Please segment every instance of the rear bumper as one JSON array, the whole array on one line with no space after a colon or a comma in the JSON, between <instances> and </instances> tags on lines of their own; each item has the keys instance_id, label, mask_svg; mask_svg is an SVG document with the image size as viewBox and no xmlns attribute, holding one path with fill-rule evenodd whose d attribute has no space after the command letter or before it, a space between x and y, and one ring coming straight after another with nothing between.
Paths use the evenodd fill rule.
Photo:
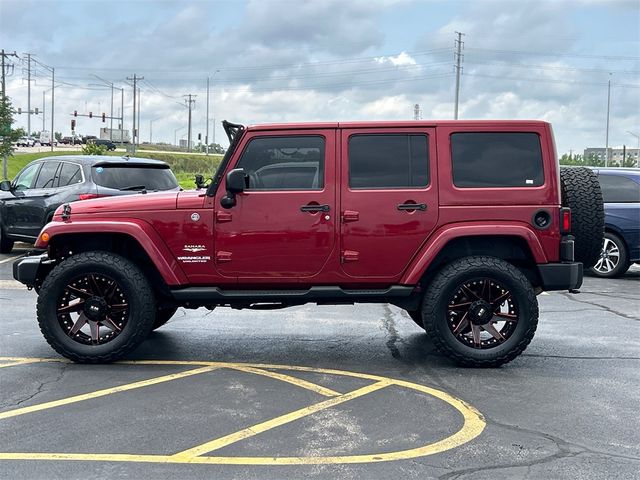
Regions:
<instances>
[{"instance_id":1,"label":"rear bumper","mask_svg":"<svg viewBox=\"0 0 640 480\"><path fill-rule=\"evenodd\" d=\"M541 288L546 291L559 290L570 290L577 289L582 285L583 279L583 264L579 262L564 262L562 263L555 263L541 264L537 265L538 273L542 283Z\"/></svg>"},{"instance_id":2,"label":"rear bumper","mask_svg":"<svg viewBox=\"0 0 640 480\"><path fill-rule=\"evenodd\" d=\"M13 263L13 273L14 279L21 283L22 283L29 287L33 287L37 286L39 278L39 273L44 265L52 263L48 258L47 253L39 255L25 257L18 260Z\"/></svg>"}]
</instances>

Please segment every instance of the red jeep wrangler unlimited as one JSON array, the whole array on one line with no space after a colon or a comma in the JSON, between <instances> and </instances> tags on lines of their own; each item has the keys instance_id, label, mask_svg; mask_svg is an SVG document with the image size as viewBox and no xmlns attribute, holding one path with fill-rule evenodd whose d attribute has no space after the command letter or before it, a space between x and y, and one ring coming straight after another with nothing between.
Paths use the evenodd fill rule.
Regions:
<instances>
[{"instance_id":1,"label":"red jeep wrangler unlimited","mask_svg":"<svg viewBox=\"0 0 640 480\"><path fill-rule=\"evenodd\" d=\"M37 318L45 338L57 352L77 362L107 362L117 360L138 346L152 330L164 324L179 307L277 308L305 304L349 304L365 302L388 302L408 311L412 319L430 335L439 349L462 365L496 366L514 359L529 345L538 322L537 294L544 290L575 289L581 285L583 265L591 266L598 257L603 236L603 200L596 177L588 169L569 169L561 178L550 124L537 121L423 121L419 122L367 122L266 125L249 127L223 122L231 145L209 186L193 191L139 195L133 197L93 200L63 205L42 231L35 246L47 252L18 260L14 265L14 278L38 291Z\"/></svg>"}]
</instances>

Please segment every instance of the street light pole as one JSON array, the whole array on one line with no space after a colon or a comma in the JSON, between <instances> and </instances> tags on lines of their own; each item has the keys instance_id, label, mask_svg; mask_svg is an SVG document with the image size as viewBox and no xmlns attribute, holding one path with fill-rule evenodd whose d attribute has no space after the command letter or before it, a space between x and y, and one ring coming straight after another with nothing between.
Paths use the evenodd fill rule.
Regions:
<instances>
[{"instance_id":1,"label":"street light pole","mask_svg":"<svg viewBox=\"0 0 640 480\"><path fill-rule=\"evenodd\" d=\"M161 117L157 117L159 118L151 119L150 122L150 132L149 143L152 144L152 128L153 122L157 120L163 118Z\"/></svg>"}]
</instances>

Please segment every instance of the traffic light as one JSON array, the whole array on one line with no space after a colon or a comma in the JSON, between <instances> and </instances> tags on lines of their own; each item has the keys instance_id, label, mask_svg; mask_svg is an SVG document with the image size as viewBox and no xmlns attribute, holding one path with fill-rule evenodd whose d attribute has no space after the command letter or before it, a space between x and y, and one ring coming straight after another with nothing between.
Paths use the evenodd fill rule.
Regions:
<instances>
[{"instance_id":1,"label":"traffic light","mask_svg":"<svg viewBox=\"0 0 640 480\"><path fill-rule=\"evenodd\" d=\"M74 131L75 131L76 121L77 120L73 119L71 121L71 130Z\"/></svg>"},{"instance_id":2,"label":"traffic light","mask_svg":"<svg viewBox=\"0 0 640 480\"><path fill-rule=\"evenodd\" d=\"M102 113L102 122L105 123L106 119L106 114L104 113Z\"/></svg>"},{"instance_id":3,"label":"traffic light","mask_svg":"<svg viewBox=\"0 0 640 480\"><path fill-rule=\"evenodd\" d=\"M17 109L17 113L20 114L22 113L22 109L20 107Z\"/></svg>"},{"instance_id":4,"label":"traffic light","mask_svg":"<svg viewBox=\"0 0 640 480\"><path fill-rule=\"evenodd\" d=\"M200 142L201 139L201 135L202 137L201 133L198 133L198 139Z\"/></svg>"},{"instance_id":5,"label":"traffic light","mask_svg":"<svg viewBox=\"0 0 640 480\"><path fill-rule=\"evenodd\" d=\"M75 109L73 114L75 118L76 116L77 118L77 112Z\"/></svg>"},{"instance_id":6,"label":"traffic light","mask_svg":"<svg viewBox=\"0 0 640 480\"><path fill-rule=\"evenodd\" d=\"M39 114L39 110L38 107L35 107L35 115L38 115Z\"/></svg>"},{"instance_id":7,"label":"traffic light","mask_svg":"<svg viewBox=\"0 0 640 480\"><path fill-rule=\"evenodd\" d=\"M89 112L89 118L92 118L92 112Z\"/></svg>"}]
</instances>

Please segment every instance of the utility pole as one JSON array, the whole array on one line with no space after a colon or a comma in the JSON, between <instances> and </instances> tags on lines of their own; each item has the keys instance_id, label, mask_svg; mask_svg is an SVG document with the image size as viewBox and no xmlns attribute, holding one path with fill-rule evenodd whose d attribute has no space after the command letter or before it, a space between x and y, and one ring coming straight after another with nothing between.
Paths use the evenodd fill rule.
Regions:
<instances>
[{"instance_id":1,"label":"utility pole","mask_svg":"<svg viewBox=\"0 0 640 480\"><path fill-rule=\"evenodd\" d=\"M110 138L109 136L110 141L113 141L113 117L114 111L113 113L114 99L114 85L113 83L102 78L97 75L93 74L91 75L98 79L105 84L105 85L110 86L111 90L110 113Z\"/></svg>"},{"instance_id":2,"label":"utility pole","mask_svg":"<svg viewBox=\"0 0 640 480\"><path fill-rule=\"evenodd\" d=\"M133 152L135 155L136 139L136 96L137 80L144 80L144 77L140 77L134 74L133 78L127 76L127 80L133 81L133 121L132 138ZM124 112L123 115L124 117Z\"/></svg>"},{"instance_id":3,"label":"utility pole","mask_svg":"<svg viewBox=\"0 0 640 480\"><path fill-rule=\"evenodd\" d=\"M209 143L208 139L209 133L209 115L210 93L210 80L208 76L207 79L207 86L206 109L206 121L205 144L205 152L208 157L209 151Z\"/></svg>"},{"instance_id":4,"label":"utility pole","mask_svg":"<svg viewBox=\"0 0 640 480\"><path fill-rule=\"evenodd\" d=\"M30 137L31 135L31 125L30 121L31 113L31 55L33 54L27 53L27 68L28 96L27 103L28 101L27 108L27 136Z\"/></svg>"},{"instance_id":5,"label":"utility pole","mask_svg":"<svg viewBox=\"0 0 640 480\"><path fill-rule=\"evenodd\" d=\"M610 109L610 104L611 82L611 72L609 75L608 85L607 106L606 130L605 163L605 167L609 166L608 165L609 155L609 131Z\"/></svg>"},{"instance_id":6,"label":"utility pole","mask_svg":"<svg viewBox=\"0 0 640 480\"><path fill-rule=\"evenodd\" d=\"M11 54L5 53L4 49L2 49L1 54L1 89L2 97L1 99L4 104L6 97L6 91L5 87L7 66L13 67L13 64L9 65L5 65L5 61L6 57L18 57L15 51ZM8 172L8 164L7 156L5 153L3 156L3 178L6 179ZM10 129L10 123L6 126L7 130ZM0 125L0 128L5 128L5 125Z\"/></svg>"},{"instance_id":7,"label":"utility pole","mask_svg":"<svg viewBox=\"0 0 640 480\"><path fill-rule=\"evenodd\" d=\"M454 55L456 62L455 71L456 69L456 79L455 96L454 119L458 119L459 96L460 84L460 77L462 69L461 65L462 57L461 51L464 44L462 41L462 37L464 34L460 32L455 32L458 37L455 42L456 48L457 46L457 51Z\"/></svg>"},{"instance_id":8,"label":"utility pole","mask_svg":"<svg viewBox=\"0 0 640 480\"><path fill-rule=\"evenodd\" d=\"M414 120L420 120L420 106L419 104L415 104L414 107Z\"/></svg>"},{"instance_id":9,"label":"utility pole","mask_svg":"<svg viewBox=\"0 0 640 480\"><path fill-rule=\"evenodd\" d=\"M45 130L45 91L43 91L42 94L43 94L42 113L42 130Z\"/></svg>"},{"instance_id":10,"label":"utility pole","mask_svg":"<svg viewBox=\"0 0 640 480\"><path fill-rule=\"evenodd\" d=\"M188 97L188 100L185 100L185 103L187 103L188 111L188 131L187 148L190 153L191 149L192 127L192 105L195 105L195 99L196 95L189 94L183 96Z\"/></svg>"},{"instance_id":11,"label":"utility pole","mask_svg":"<svg viewBox=\"0 0 640 480\"><path fill-rule=\"evenodd\" d=\"M141 90L139 86L138 88L138 108L137 113L138 111L137 123L138 127L137 144L135 145L139 146L140 142L140 130L141 124L140 117L141 107L140 109L141 101Z\"/></svg>"}]
</instances>

